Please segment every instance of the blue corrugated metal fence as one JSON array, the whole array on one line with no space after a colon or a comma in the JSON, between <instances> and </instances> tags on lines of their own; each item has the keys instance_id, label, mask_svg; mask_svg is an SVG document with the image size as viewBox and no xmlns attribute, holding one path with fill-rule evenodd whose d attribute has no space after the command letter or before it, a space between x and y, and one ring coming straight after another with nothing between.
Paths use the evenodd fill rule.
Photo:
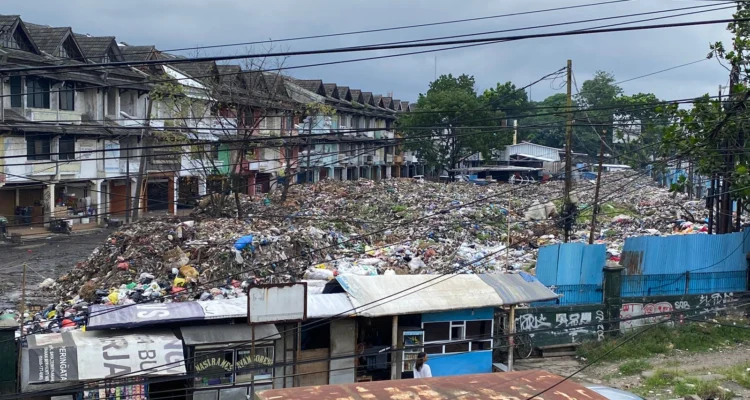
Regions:
<instances>
[{"instance_id":1,"label":"blue corrugated metal fence","mask_svg":"<svg viewBox=\"0 0 750 400\"><path fill-rule=\"evenodd\" d=\"M561 297L555 300L532 303L532 306L538 307L541 306L566 305L585 304L590 304L601 303L603 300L603 289L601 284L585 284L581 285L571 285L551 286L550 289Z\"/></svg>"},{"instance_id":2,"label":"blue corrugated metal fence","mask_svg":"<svg viewBox=\"0 0 750 400\"><path fill-rule=\"evenodd\" d=\"M691 294L698 294L724 292L741 292L747 290L747 271L729 271L725 272L691 273L673 274L631 275L623 275L622 280L621 297L660 296Z\"/></svg>"}]
</instances>

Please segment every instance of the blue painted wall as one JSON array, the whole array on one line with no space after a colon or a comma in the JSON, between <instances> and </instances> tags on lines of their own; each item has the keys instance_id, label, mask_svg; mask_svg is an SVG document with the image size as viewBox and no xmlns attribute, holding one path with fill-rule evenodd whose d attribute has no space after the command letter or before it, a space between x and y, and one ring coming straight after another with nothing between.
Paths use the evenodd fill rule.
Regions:
<instances>
[{"instance_id":1,"label":"blue painted wall","mask_svg":"<svg viewBox=\"0 0 750 400\"><path fill-rule=\"evenodd\" d=\"M494 320L494 309L490 307L489 308L485 308L461 310L450 311L434 313L422 314L422 323L433 322L458 321L487 320Z\"/></svg>"},{"instance_id":2,"label":"blue painted wall","mask_svg":"<svg viewBox=\"0 0 750 400\"><path fill-rule=\"evenodd\" d=\"M440 355L429 355L427 364L430 366L433 377L474 374L481 373L488 373L492 372L492 351L476 351L478 352L448 354Z\"/></svg>"},{"instance_id":3,"label":"blue painted wall","mask_svg":"<svg viewBox=\"0 0 750 400\"><path fill-rule=\"evenodd\" d=\"M446 376L461 375L492 372L492 351L475 351L473 352L442 354L433 354L429 355L428 364L431 369L432 375L436 377L441 376ZM494 307L460 310L422 314L422 323L435 322L460 321L485 320L494 320Z\"/></svg>"}]
</instances>

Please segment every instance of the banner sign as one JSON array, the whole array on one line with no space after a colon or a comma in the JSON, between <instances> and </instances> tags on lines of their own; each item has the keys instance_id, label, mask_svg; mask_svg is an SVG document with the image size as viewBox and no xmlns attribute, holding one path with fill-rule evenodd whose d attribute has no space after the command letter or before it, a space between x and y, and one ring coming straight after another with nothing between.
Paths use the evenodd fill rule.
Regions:
<instances>
[{"instance_id":1,"label":"banner sign","mask_svg":"<svg viewBox=\"0 0 750 400\"><path fill-rule=\"evenodd\" d=\"M218 319L245 318L247 314L247 297L208 301L199 301L172 303L152 303L120 306L92 305L87 329L92 330L116 328L131 328L140 326L187 321Z\"/></svg>"},{"instance_id":2,"label":"banner sign","mask_svg":"<svg viewBox=\"0 0 750 400\"><path fill-rule=\"evenodd\" d=\"M29 383L55 383L81 381L115 377L122 374L143 375L174 375L185 374L184 358L182 342L169 332L157 333L136 333L128 335L115 335L109 332L92 332L73 331L61 333L28 336ZM154 370L148 369L166 364L170 365Z\"/></svg>"}]
</instances>

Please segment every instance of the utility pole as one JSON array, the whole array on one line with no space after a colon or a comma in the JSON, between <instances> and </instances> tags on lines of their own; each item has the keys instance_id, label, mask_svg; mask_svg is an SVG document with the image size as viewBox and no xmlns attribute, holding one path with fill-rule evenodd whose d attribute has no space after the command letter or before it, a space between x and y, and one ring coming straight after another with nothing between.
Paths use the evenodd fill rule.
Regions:
<instances>
[{"instance_id":1,"label":"utility pole","mask_svg":"<svg viewBox=\"0 0 750 400\"><path fill-rule=\"evenodd\" d=\"M150 158L146 155L149 149L141 149L142 153L140 157L139 172L137 179L135 196L132 202L133 220L137 220L139 217L140 200L142 193L142 189L144 177L148 171L148 162ZM150 128L151 116L153 104L153 100L149 97L146 113L146 122L142 137L145 138L150 138Z\"/></svg>"},{"instance_id":2,"label":"utility pole","mask_svg":"<svg viewBox=\"0 0 750 400\"><path fill-rule=\"evenodd\" d=\"M602 171L603 167L604 141L604 137L600 134L600 148L599 155L597 176L596 181L595 193L593 205L592 216L591 228L589 236L589 244L593 244L594 240L594 236L596 231L597 216L599 209L599 197Z\"/></svg>"},{"instance_id":3,"label":"utility pole","mask_svg":"<svg viewBox=\"0 0 750 400\"><path fill-rule=\"evenodd\" d=\"M563 210L562 214L564 227L564 243L569 242L570 234L571 220L569 222L571 206L571 200L570 196L572 188L572 123L573 119L572 106L572 60L567 60L567 109L568 113L566 126L565 165L565 174L564 197Z\"/></svg>"},{"instance_id":4,"label":"utility pole","mask_svg":"<svg viewBox=\"0 0 750 400\"><path fill-rule=\"evenodd\" d=\"M314 183L312 182L314 175L314 170L311 178L311 152L312 151L311 147L312 125L314 117L309 115L309 121L308 136L305 141L307 146L307 163L305 171L305 183Z\"/></svg>"},{"instance_id":5,"label":"utility pole","mask_svg":"<svg viewBox=\"0 0 750 400\"><path fill-rule=\"evenodd\" d=\"M26 297L25 298L26 288L26 276L27 264L23 263L22 285L21 290L20 319L19 326L20 339L24 337L24 329L25 319L24 315L26 311L25 303ZM23 340L18 340L18 352L17 365L22 366L22 346ZM22 373L20 368L18 368L17 379L18 377L19 388L20 386Z\"/></svg>"},{"instance_id":6,"label":"utility pole","mask_svg":"<svg viewBox=\"0 0 750 400\"><path fill-rule=\"evenodd\" d=\"M130 170L130 146L128 143L128 147L126 150L126 223L130 223L132 210L131 205L131 191L132 189L131 185Z\"/></svg>"}]
</instances>

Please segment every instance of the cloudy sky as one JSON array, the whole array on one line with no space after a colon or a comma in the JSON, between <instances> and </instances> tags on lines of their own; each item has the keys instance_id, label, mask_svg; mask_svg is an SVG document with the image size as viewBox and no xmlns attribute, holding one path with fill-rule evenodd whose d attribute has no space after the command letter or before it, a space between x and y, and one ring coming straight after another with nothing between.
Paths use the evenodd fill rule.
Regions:
<instances>
[{"instance_id":1,"label":"cloudy sky","mask_svg":"<svg viewBox=\"0 0 750 400\"><path fill-rule=\"evenodd\" d=\"M25 21L56 26L70 26L78 33L113 36L132 45L152 44L163 50L199 46L281 39L492 16L599 2L604 0L372 0L277 0L273 1L221 0L149 0L103 1L99 0L37 1L4 0L3 14L20 14ZM565 65L566 59L572 59L574 72L579 84L599 70L611 71L620 81L705 58L710 42L730 39L723 24L642 31L534 39L377 60L291 70L289 74L302 79L318 79L378 93L393 92L396 98L414 101L434 77L437 56L437 74L469 74L475 76L480 90L507 81L523 86ZM640 13L703 6L699 8L562 26L493 34L487 37L572 30L687 13L700 13L632 24L639 25L730 18L732 9L709 11L728 5L717 1L681 0L632 0L611 4L418 28L305 40L284 41L262 45L230 47L212 50L202 50L202 54L232 55L266 51L305 50L372 44L505 30ZM664 100L694 97L708 92L715 95L719 85L727 85L728 72L713 59L623 84L626 93L651 92ZM300 56L282 60L286 67L423 50L409 49L359 53ZM540 100L558 90L561 82L542 82L531 89L531 99Z\"/></svg>"}]
</instances>

